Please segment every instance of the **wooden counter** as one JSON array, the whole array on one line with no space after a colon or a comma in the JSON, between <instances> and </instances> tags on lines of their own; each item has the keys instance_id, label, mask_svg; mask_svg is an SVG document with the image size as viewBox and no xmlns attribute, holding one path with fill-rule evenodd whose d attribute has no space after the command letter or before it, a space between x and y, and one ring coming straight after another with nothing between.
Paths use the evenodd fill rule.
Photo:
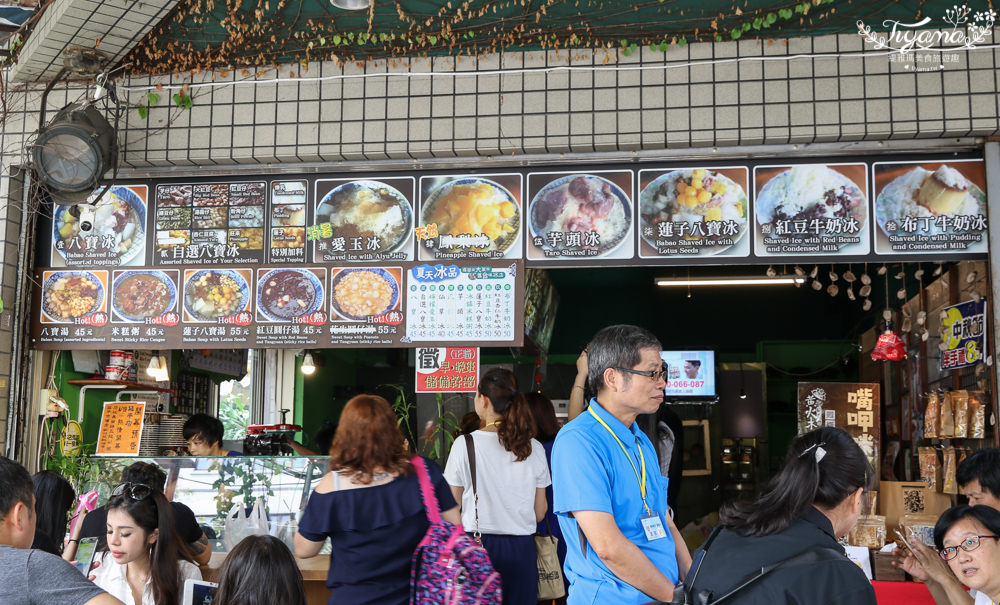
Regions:
<instances>
[{"instance_id":1,"label":"wooden counter","mask_svg":"<svg viewBox=\"0 0 1000 605\"><path fill-rule=\"evenodd\" d=\"M306 598L308 605L326 605L330 596L330 590L325 586L330 562L329 555L320 555L307 559L295 559L303 577ZM205 581L217 582L218 573L228 553L214 552L208 565L201 565L202 576Z\"/></svg>"}]
</instances>

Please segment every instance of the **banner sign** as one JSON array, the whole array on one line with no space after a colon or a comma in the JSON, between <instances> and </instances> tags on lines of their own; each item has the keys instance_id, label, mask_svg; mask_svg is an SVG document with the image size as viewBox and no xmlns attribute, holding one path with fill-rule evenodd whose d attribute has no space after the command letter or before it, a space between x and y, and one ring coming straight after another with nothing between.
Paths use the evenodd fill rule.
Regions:
<instances>
[{"instance_id":1,"label":"banner sign","mask_svg":"<svg viewBox=\"0 0 1000 605\"><path fill-rule=\"evenodd\" d=\"M124 456L137 456L139 452L146 404L144 402L110 401L104 403L95 455Z\"/></svg>"},{"instance_id":2,"label":"banner sign","mask_svg":"<svg viewBox=\"0 0 1000 605\"><path fill-rule=\"evenodd\" d=\"M939 361L941 370L949 370L974 365L981 362L986 351L985 338L985 326L986 300L981 298L978 302L970 301L947 307L942 312L940 334L943 347Z\"/></svg>"},{"instance_id":3,"label":"banner sign","mask_svg":"<svg viewBox=\"0 0 1000 605\"><path fill-rule=\"evenodd\" d=\"M878 468L879 459L880 425L879 417L880 401L880 385L875 383L798 382L798 430L800 434L827 426L838 427L849 433L868 458L873 469Z\"/></svg>"},{"instance_id":4,"label":"banner sign","mask_svg":"<svg viewBox=\"0 0 1000 605\"><path fill-rule=\"evenodd\" d=\"M446 392L475 392L478 387L479 365L479 347L449 347L445 348L416 348L416 393Z\"/></svg>"}]
</instances>

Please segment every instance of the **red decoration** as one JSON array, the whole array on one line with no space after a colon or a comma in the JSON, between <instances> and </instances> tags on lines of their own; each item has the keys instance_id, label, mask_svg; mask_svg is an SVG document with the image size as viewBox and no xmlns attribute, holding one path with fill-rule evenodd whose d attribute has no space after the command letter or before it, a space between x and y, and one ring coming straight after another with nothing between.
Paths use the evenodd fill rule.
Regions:
<instances>
[{"instance_id":1,"label":"red decoration","mask_svg":"<svg viewBox=\"0 0 1000 605\"><path fill-rule=\"evenodd\" d=\"M880 335L874 348L871 353L871 359L874 361L882 360L897 361L906 357L905 345L899 335L890 330L886 330L882 335Z\"/></svg>"}]
</instances>

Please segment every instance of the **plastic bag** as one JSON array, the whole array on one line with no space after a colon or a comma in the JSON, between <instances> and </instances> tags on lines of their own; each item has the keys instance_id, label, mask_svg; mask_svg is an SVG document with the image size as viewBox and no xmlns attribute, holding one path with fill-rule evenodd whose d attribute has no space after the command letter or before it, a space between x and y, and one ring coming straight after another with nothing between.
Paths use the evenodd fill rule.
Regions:
<instances>
[{"instance_id":1,"label":"plastic bag","mask_svg":"<svg viewBox=\"0 0 1000 605\"><path fill-rule=\"evenodd\" d=\"M923 435L924 439L937 438L938 436L937 428L938 424L939 404L938 394L932 391L928 396L928 401L925 413L924 431Z\"/></svg>"},{"instance_id":2,"label":"plastic bag","mask_svg":"<svg viewBox=\"0 0 1000 605\"><path fill-rule=\"evenodd\" d=\"M932 447L918 447L918 453L920 472L920 476L930 491L937 491L938 483L937 477L938 473L938 460L936 450Z\"/></svg>"},{"instance_id":3,"label":"plastic bag","mask_svg":"<svg viewBox=\"0 0 1000 605\"><path fill-rule=\"evenodd\" d=\"M968 429L969 407L969 393L964 390L956 390L951 393L951 397L954 407L954 438L966 438Z\"/></svg>"},{"instance_id":4,"label":"plastic bag","mask_svg":"<svg viewBox=\"0 0 1000 605\"><path fill-rule=\"evenodd\" d=\"M257 499L249 510L244 504L240 503L235 504L226 516L224 523L224 533L223 537L227 552L232 550L235 546L246 537L253 535L270 535L269 524L266 516L264 503L264 499Z\"/></svg>"},{"instance_id":5,"label":"plastic bag","mask_svg":"<svg viewBox=\"0 0 1000 605\"><path fill-rule=\"evenodd\" d=\"M974 391L969 393L969 424L968 437L981 439L985 437L985 402L984 393Z\"/></svg>"},{"instance_id":6,"label":"plastic bag","mask_svg":"<svg viewBox=\"0 0 1000 605\"><path fill-rule=\"evenodd\" d=\"M949 494L958 494L956 478L956 452L954 447L948 446L943 451L942 464L943 468L942 475L942 492Z\"/></svg>"},{"instance_id":7,"label":"plastic bag","mask_svg":"<svg viewBox=\"0 0 1000 605\"><path fill-rule=\"evenodd\" d=\"M938 430L938 437L943 439L955 437L954 425L955 421L954 414L953 401L950 393L945 393L940 396L940 404Z\"/></svg>"}]
</instances>

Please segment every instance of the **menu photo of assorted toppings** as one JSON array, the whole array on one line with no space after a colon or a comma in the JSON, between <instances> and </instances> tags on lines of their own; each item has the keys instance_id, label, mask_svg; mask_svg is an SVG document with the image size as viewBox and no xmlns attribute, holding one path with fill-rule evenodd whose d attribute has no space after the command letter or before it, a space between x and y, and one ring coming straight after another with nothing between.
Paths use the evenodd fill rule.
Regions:
<instances>
[{"instance_id":1,"label":"menu photo of assorted toppings","mask_svg":"<svg viewBox=\"0 0 1000 605\"><path fill-rule=\"evenodd\" d=\"M282 263L300 263L305 261L307 212L307 197L308 183L304 181L275 181L270 184L270 211L267 224L270 236L268 254L269 262ZM260 221L263 226L263 213Z\"/></svg>"},{"instance_id":2,"label":"menu photo of assorted toppings","mask_svg":"<svg viewBox=\"0 0 1000 605\"><path fill-rule=\"evenodd\" d=\"M252 269L186 269L184 273L183 298L184 323L223 323L249 310L251 303L251 291L249 282L252 278ZM249 316L245 319L249 324Z\"/></svg>"},{"instance_id":3,"label":"menu photo of assorted toppings","mask_svg":"<svg viewBox=\"0 0 1000 605\"><path fill-rule=\"evenodd\" d=\"M985 234L987 226L984 161L978 160L956 160L945 163L925 163L909 162L873 164L873 177L877 193L875 202L876 248L876 253L967 252L987 252L987 241Z\"/></svg>"},{"instance_id":4,"label":"menu photo of assorted toppings","mask_svg":"<svg viewBox=\"0 0 1000 605\"><path fill-rule=\"evenodd\" d=\"M726 168L688 168L664 172L660 170L643 170L639 172L640 187L639 204L639 234L641 239L639 253L643 258L679 255L690 256L749 256L750 240L747 236L749 207L746 191L749 175L747 167Z\"/></svg>"},{"instance_id":5,"label":"menu photo of assorted toppings","mask_svg":"<svg viewBox=\"0 0 1000 605\"><path fill-rule=\"evenodd\" d=\"M421 260L477 258L493 259L521 257L520 241L521 227L521 200L522 176L518 174L486 174L460 177L447 176L435 177L422 177L420 182L421 192L420 221L415 231Z\"/></svg>"},{"instance_id":6,"label":"menu photo of assorted toppings","mask_svg":"<svg viewBox=\"0 0 1000 605\"><path fill-rule=\"evenodd\" d=\"M261 269L257 271L256 317L258 321L293 323L326 323L325 289L326 268L280 268L278 269Z\"/></svg>"},{"instance_id":7,"label":"menu photo of assorted toppings","mask_svg":"<svg viewBox=\"0 0 1000 605\"><path fill-rule=\"evenodd\" d=\"M755 213L758 226L755 252L758 256L866 254L871 250L868 223L867 169L865 163L828 165L808 164L789 166L758 166L754 168L754 184L757 194L755 201Z\"/></svg>"},{"instance_id":8,"label":"menu photo of assorted toppings","mask_svg":"<svg viewBox=\"0 0 1000 605\"><path fill-rule=\"evenodd\" d=\"M529 173L528 178L528 192L531 200L529 210L529 259L543 259L631 258L635 250L631 241L633 208L630 197L633 186L633 171L607 171L588 174L566 173Z\"/></svg>"},{"instance_id":9,"label":"menu photo of assorted toppings","mask_svg":"<svg viewBox=\"0 0 1000 605\"><path fill-rule=\"evenodd\" d=\"M398 325L401 321L401 297L402 269L397 267L374 268L335 268L331 270L330 294L331 310L331 322L341 322L391 323Z\"/></svg>"},{"instance_id":10,"label":"menu photo of assorted toppings","mask_svg":"<svg viewBox=\"0 0 1000 605\"><path fill-rule=\"evenodd\" d=\"M78 324L103 325L107 323L106 295L108 275L107 271L94 271L59 270L42 272L40 323L45 324Z\"/></svg>"},{"instance_id":11,"label":"menu photo of assorted toppings","mask_svg":"<svg viewBox=\"0 0 1000 605\"><path fill-rule=\"evenodd\" d=\"M112 295L111 300L112 322L137 323L157 323L165 325L175 325L179 319L177 312L178 296L177 280L179 272L175 270L164 270L143 269L139 270L116 271L112 272Z\"/></svg>"},{"instance_id":12,"label":"menu photo of assorted toppings","mask_svg":"<svg viewBox=\"0 0 1000 605\"><path fill-rule=\"evenodd\" d=\"M416 180L411 177L385 178L381 181L367 180L319 180L316 184L316 207L314 224L306 229L306 240L313 244L315 260L324 262L406 260L413 260L413 214L411 201Z\"/></svg>"},{"instance_id":13,"label":"menu photo of assorted toppings","mask_svg":"<svg viewBox=\"0 0 1000 605\"><path fill-rule=\"evenodd\" d=\"M70 205L56 205L53 210L52 243L52 265L57 266L102 266L141 265L145 263L146 211L147 186L143 185L113 186L96 190L93 197L100 193L100 199L89 199L86 204Z\"/></svg>"}]
</instances>

